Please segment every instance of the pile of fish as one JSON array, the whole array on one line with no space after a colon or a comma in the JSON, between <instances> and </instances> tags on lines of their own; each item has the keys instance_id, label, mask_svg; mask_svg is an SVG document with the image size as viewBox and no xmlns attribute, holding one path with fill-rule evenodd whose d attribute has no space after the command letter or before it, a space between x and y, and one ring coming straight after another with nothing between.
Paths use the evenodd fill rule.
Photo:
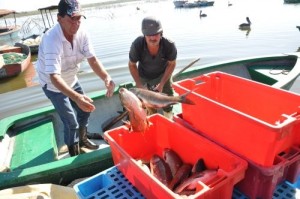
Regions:
<instances>
[{"instance_id":1,"label":"pile of fish","mask_svg":"<svg viewBox=\"0 0 300 199\"><path fill-rule=\"evenodd\" d=\"M195 194L197 190L196 190L198 182L200 181L205 184L209 184L217 178L218 169L208 169L205 164L203 159L201 158L193 165L183 162L179 155L173 150L168 148L164 148L162 157L156 154L153 155L150 160L149 167L150 173L155 177L162 183L170 189L175 193L181 195L187 195L187 196ZM142 165L143 169L145 169L145 164Z\"/></svg>"},{"instance_id":2,"label":"pile of fish","mask_svg":"<svg viewBox=\"0 0 300 199\"><path fill-rule=\"evenodd\" d=\"M129 122L124 122L129 125L131 130L137 132L144 132L148 129L150 124L147 118L146 108L154 108L156 109L179 103L184 103L193 105L195 103L185 97L191 92L191 91L179 96L169 96L164 94L149 90L145 89L133 88L129 89L123 88L119 88L119 97L123 106L129 114Z\"/></svg>"}]
</instances>

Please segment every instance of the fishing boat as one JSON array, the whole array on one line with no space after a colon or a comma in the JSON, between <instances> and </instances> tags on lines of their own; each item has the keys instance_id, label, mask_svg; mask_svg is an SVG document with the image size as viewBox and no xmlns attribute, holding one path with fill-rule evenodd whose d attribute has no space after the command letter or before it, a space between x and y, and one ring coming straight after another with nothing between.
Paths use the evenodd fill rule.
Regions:
<instances>
[{"instance_id":1,"label":"fishing boat","mask_svg":"<svg viewBox=\"0 0 300 199\"><path fill-rule=\"evenodd\" d=\"M0 162L0 167L3 171L0 175L0 189L35 183L51 183L55 184L66 185L76 179L91 176L111 167L114 165L109 145L104 140L91 140L101 145L98 150L90 151L82 149L82 154L70 158L63 142L63 125L52 105L51 105L7 117L0 120L0 149L1 153ZM299 53L283 54L231 60L227 61L204 65L192 66L192 63L177 73L172 77L174 81L195 77L204 74L215 71L221 71L278 88L289 89L300 73L300 66ZM111 98L105 98L105 90L86 93L93 99L96 111L92 112L88 128L89 132L103 134L107 130L124 124L119 117L124 111L119 98L118 90L123 87L128 88L135 86L133 82L127 82L116 87L114 94ZM180 105L174 107L175 114L179 114L181 110Z\"/></svg>"},{"instance_id":2,"label":"fishing boat","mask_svg":"<svg viewBox=\"0 0 300 199\"><path fill-rule=\"evenodd\" d=\"M214 1L198 0L194 1L173 1L174 5L178 8L179 7L190 8L201 7L212 6L214 5Z\"/></svg>"},{"instance_id":3,"label":"fishing boat","mask_svg":"<svg viewBox=\"0 0 300 199\"><path fill-rule=\"evenodd\" d=\"M25 71L30 64L31 60L31 55L30 48L26 45L19 43L17 43L13 46L2 46L0 49L0 56L1 54L0 61L0 79L2 79L16 76L20 74L21 72Z\"/></svg>"},{"instance_id":4,"label":"fishing boat","mask_svg":"<svg viewBox=\"0 0 300 199\"><path fill-rule=\"evenodd\" d=\"M49 6L37 9L39 10L43 21L44 27L44 31L40 34L33 34L24 38L23 37L19 43L22 43L29 46L31 51L31 54L36 54L38 53L39 43L40 45L42 35L50 28L55 24L54 20L53 19L51 11L59 9L57 5L52 5L54 6ZM30 22L29 23L30 25Z\"/></svg>"},{"instance_id":5,"label":"fishing boat","mask_svg":"<svg viewBox=\"0 0 300 199\"><path fill-rule=\"evenodd\" d=\"M188 0L174 0L173 3L176 8L184 7L183 6L184 4L188 2Z\"/></svg>"},{"instance_id":6,"label":"fishing boat","mask_svg":"<svg viewBox=\"0 0 300 199\"><path fill-rule=\"evenodd\" d=\"M198 6L198 7L213 6L214 5L214 1L199 0L195 1Z\"/></svg>"},{"instance_id":7,"label":"fishing boat","mask_svg":"<svg viewBox=\"0 0 300 199\"><path fill-rule=\"evenodd\" d=\"M0 26L0 40L5 40L12 39L17 37L19 32L21 28L20 26L16 24L16 18L15 16L16 12L14 10L0 9L0 18L3 18L4 20L5 26ZM7 22L5 17L12 14L14 15L14 25L9 25Z\"/></svg>"},{"instance_id":8,"label":"fishing boat","mask_svg":"<svg viewBox=\"0 0 300 199\"><path fill-rule=\"evenodd\" d=\"M300 3L300 0L284 0L284 3Z\"/></svg>"},{"instance_id":9,"label":"fishing boat","mask_svg":"<svg viewBox=\"0 0 300 199\"><path fill-rule=\"evenodd\" d=\"M22 39L21 39L20 43L24 44L25 45L29 46L31 53L32 54L37 54L38 52L39 45L41 40L41 35L39 34L33 34L29 36Z\"/></svg>"}]
</instances>

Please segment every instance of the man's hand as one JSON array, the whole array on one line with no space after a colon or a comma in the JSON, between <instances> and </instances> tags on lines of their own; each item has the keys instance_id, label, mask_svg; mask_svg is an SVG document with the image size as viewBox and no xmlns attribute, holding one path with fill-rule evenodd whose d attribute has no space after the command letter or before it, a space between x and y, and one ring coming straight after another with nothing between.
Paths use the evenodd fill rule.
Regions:
<instances>
[{"instance_id":1,"label":"man's hand","mask_svg":"<svg viewBox=\"0 0 300 199\"><path fill-rule=\"evenodd\" d=\"M92 104L93 100L87 96L85 95L81 95L75 100L77 101L75 101L77 105L78 105L80 109L86 112L92 112L96 109L94 105Z\"/></svg>"},{"instance_id":2,"label":"man's hand","mask_svg":"<svg viewBox=\"0 0 300 199\"><path fill-rule=\"evenodd\" d=\"M105 85L107 89L106 96L108 97L112 97L114 92L115 87L115 83L110 78L105 80Z\"/></svg>"}]
</instances>

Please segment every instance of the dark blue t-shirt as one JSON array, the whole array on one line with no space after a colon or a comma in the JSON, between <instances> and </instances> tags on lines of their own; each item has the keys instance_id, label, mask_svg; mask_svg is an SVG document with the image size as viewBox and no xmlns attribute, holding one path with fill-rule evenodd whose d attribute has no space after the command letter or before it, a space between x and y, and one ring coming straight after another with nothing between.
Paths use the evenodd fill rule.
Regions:
<instances>
[{"instance_id":1,"label":"dark blue t-shirt","mask_svg":"<svg viewBox=\"0 0 300 199\"><path fill-rule=\"evenodd\" d=\"M150 55L147 46L144 36L140 36L134 40L131 46L129 54L129 60L134 63L138 62L138 67L139 75L143 78L149 79L153 79L158 77L165 72L166 67L168 61L172 61L176 59L177 57L177 50L175 44L175 43L164 37L161 38L159 50L157 55L155 56Z\"/></svg>"}]
</instances>

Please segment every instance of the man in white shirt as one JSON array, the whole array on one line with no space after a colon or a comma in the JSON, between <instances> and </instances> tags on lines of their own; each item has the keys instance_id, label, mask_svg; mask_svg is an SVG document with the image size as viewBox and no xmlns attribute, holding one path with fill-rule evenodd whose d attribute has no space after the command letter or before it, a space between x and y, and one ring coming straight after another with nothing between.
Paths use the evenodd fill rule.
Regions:
<instances>
[{"instance_id":1,"label":"man in white shirt","mask_svg":"<svg viewBox=\"0 0 300 199\"><path fill-rule=\"evenodd\" d=\"M75 0L60 0L58 7L57 24L47 31L42 38L39 50L37 64L37 70L41 86L45 94L51 101L59 115L64 125L64 141L68 148L70 156L79 155L81 146L91 149L97 149L98 145L93 144L87 137L87 129L90 113L95 110L92 99L85 95L83 90L78 80L77 73L81 63L85 58L93 70L104 82L107 89L106 97L111 97L114 91L115 85L111 78L100 61L96 57L91 43L86 32L80 28L81 19L86 17L82 14L79 3Z\"/></svg>"}]
</instances>

